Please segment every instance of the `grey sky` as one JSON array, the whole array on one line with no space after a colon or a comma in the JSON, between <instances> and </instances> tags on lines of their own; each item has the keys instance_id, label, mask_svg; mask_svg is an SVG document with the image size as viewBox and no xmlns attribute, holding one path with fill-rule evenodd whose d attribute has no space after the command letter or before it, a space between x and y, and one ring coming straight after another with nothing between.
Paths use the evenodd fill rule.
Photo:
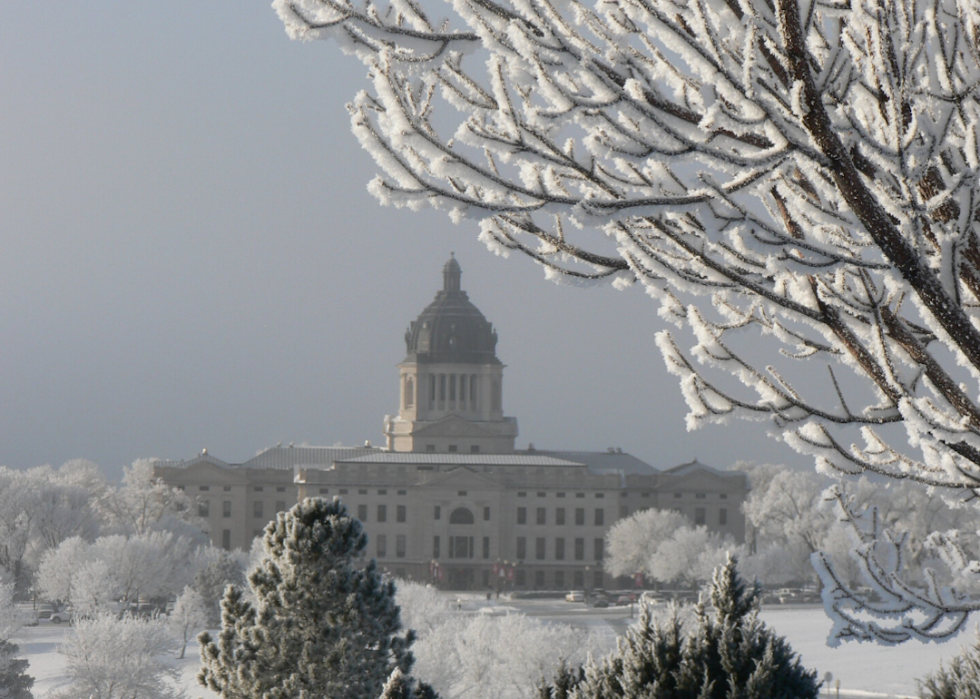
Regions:
<instances>
[{"instance_id":1,"label":"grey sky","mask_svg":"<svg viewBox=\"0 0 980 699\"><path fill-rule=\"evenodd\" d=\"M553 286L528 259L497 259L476 240L476 224L453 225L439 213L416 214L379 207L364 189L374 167L351 136L344 104L360 88L363 69L327 43L291 43L265 0L175 0L159 3L6 1L0 4L0 307L0 465L24 467L82 456L102 464L112 475L138 456L190 457L204 447L224 460L241 460L278 441L316 444L380 442L383 415L396 411L397 364L404 356L403 332L441 284L441 266L453 249L463 268L463 286L499 332L498 352L506 368L504 410L520 420L520 447L625 449L663 468L694 458L724 468L739 459L806 462L764 436L764 426L744 423L687 434L678 382L667 374L651 338L663 325L642 290L580 289Z\"/></svg>"}]
</instances>

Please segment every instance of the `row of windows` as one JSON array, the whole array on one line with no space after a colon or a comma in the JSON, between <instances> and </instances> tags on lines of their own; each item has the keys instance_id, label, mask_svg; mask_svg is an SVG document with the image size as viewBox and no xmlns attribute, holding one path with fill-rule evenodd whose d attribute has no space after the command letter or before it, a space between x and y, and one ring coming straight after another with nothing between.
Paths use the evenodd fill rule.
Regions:
<instances>
[{"instance_id":1,"label":"row of windows","mask_svg":"<svg viewBox=\"0 0 980 699\"><path fill-rule=\"evenodd\" d=\"M477 557L474 536L449 536L448 541L447 556L451 559L472 559ZM534 541L534 560L547 560L547 541L545 537L537 537ZM562 537L554 538L553 559L560 561L566 560L566 539ZM584 538L573 538L573 560L584 561L586 545ZM523 560L528 559L528 542L526 537L516 537L516 559ZM593 543L593 560L602 561L604 557L604 538L594 538ZM432 558L439 559L442 554L442 538L438 535L433 537ZM490 557L490 537L482 537L482 558L487 561ZM382 535L378 547L378 557L383 557L386 544Z\"/></svg>"},{"instance_id":2,"label":"row of windows","mask_svg":"<svg viewBox=\"0 0 980 699\"><path fill-rule=\"evenodd\" d=\"M547 496L547 492L543 491L536 492L536 497L543 498ZM566 498L566 493L560 491L555 493L556 498ZM606 493L600 492L593 495L597 499L603 499ZM575 493L575 497L581 499L586 497L585 493L580 492ZM517 496L520 497L527 497L527 491L518 491ZM646 492L641 494L644 497L648 497L650 493ZM627 495L624 491L623 496Z\"/></svg>"},{"instance_id":3,"label":"row of windows","mask_svg":"<svg viewBox=\"0 0 980 699\"><path fill-rule=\"evenodd\" d=\"M398 534L395 538L395 558L406 558L407 542L406 535ZM378 559L387 557L387 535L375 535L376 551L376 556Z\"/></svg>"},{"instance_id":4,"label":"row of windows","mask_svg":"<svg viewBox=\"0 0 980 699\"><path fill-rule=\"evenodd\" d=\"M335 492L340 495L344 495L349 493L349 488L339 488ZM319 494L323 495L331 492L329 488L324 487L318 489ZM386 489L377 489L377 495L388 495L388 490ZM368 489L358 489L357 493L360 495L368 495ZM407 490L397 490L397 495L402 496L407 495Z\"/></svg>"},{"instance_id":5,"label":"row of windows","mask_svg":"<svg viewBox=\"0 0 980 699\"><path fill-rule=\"evenodd\" d=\"M206 518L210 516L210 501L204 500L198 501L198 517ZM256 518L265 518L264 501L253 501L253 516ZM232 517L232 501L226 500L222 502L222 518L228 518ZM275 501L275 512L285 511L287 507L286 501Z\"/></svg>"},{"instance_id":6,"label":"row of windows","mask_svg":"<svg viewBox=\"0 0 980 699\"><path fill-rule=\"evenodd\" d=\"M198 487L200 491L209 491L211 486L207 485L202 485ZM264 486L254 486L253 489L254 492L264 492ZM286 486L276 486L276 492L286 492ZM223 491L228 492L232 491L232 486L227 485L223 487ZM183 490L185 488L182 486L178 486Z\"/></svg>"},{"instance_id":7,"label":"row of windows","mask_svg":"<svg viewBox=\"0 0 980 699\"><path fill-rule=\"evenodd\" d=\"M383 523L388 521L388 506L385 504L377 504L375 514L375 521L379 523ZM395 522L404 524L407 520L407 506L398 504L395 508ZM357 518L363 523L368 521L368 515L369 505L360 503L357 507Z\"/></svg>"},{"instance_id":8,"label":"row of windows","mask_svg":"<svg viewBox=\"0 0 980 699\"><path fill-rule=\"evenodd\" d=\"M540 525L547 525L547 508L543 507L537 507L535 513L535 524ZM605 515L604 514L605 510L597 507L594 511L593 522L594 526L604 526ZM560 507L555 509L555 524L560 526L566 524L566 508ZM575 508L575 525L584 526L586 522L586 508ZM527 508L523 507L517 507L517 525L523 525L528 523Z\"/></svg>"}]
</instances>

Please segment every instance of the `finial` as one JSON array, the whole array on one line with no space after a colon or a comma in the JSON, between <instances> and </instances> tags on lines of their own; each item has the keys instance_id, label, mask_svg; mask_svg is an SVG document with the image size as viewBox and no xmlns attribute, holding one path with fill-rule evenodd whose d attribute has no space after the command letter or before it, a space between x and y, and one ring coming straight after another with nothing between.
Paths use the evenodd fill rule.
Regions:
<instances>
[{"instance_id":1,"label":"finial","mask_svg":"<svg viewBox=\"0 0 980 699\"><path fill-rule=\"evenodd\" d=\"M452 252L451 257L444 266L443 270L444 282L443 291L460 291L461 269Z\"/></svg>"}]
</instances>

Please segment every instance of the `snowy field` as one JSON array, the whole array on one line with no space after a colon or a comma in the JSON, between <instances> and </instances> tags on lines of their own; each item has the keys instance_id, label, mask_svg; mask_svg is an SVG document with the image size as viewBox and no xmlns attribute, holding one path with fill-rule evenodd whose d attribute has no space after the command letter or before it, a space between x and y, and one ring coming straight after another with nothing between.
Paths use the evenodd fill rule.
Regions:
<instances>
[{"instance_id":1,"label":"snowy field","mask_svg":"<svg viewBox=\"0 0 980 699\"><path fill-rule=\"evenodd\" d=\"M806 666L817 669L821 678L828 671L841 680L841 698L916 696L915 680L938 667L940 661L959 653L961 643L970 643L974 631L967 631L958 639L942 645L907 644L892 648L861 644L849 644L833 650L825 646L829 623L821 608L815 607L771 607L763 610L762 619L787 638L795 650L800 653ZM31 664L29 672L36 678L35 696L39 699L49 698L67 682L63 659L56 650L71 627L43 622L39 627L23 628L16 641ZM559 601L502 601L490 604L502 613L521 611L538 618L606 631L610 646L630 622L628 608L596 610ZM182 684L189 698L216 699L214 694L198 686L195 679L198 661L196 644L190 644L184 660L173 661L181 670ZM462 613L473 613L487 604L481 598L463 598Z\"/></svg>"}]
</instances>

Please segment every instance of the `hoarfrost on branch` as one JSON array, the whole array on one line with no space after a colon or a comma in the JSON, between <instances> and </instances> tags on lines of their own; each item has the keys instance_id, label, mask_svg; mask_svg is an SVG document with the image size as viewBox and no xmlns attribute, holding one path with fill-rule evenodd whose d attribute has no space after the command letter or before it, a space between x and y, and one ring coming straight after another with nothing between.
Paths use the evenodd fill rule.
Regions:
<instances>
[{"instance_id":1,"label":"hoarfrost on branch","mask_svg":"<svg viewBox=\"0 0 980 699\"><path fill-rule=\"evenodd\" d=\"M641 283L678 331L658 333L658 346L687 398L689 428L735 417L770 420L774 434L815 459L822 470L900 478L969 502L980 493L980 334L977 327L980 292L980 138L980 4L966 0L606 0L449 0L447 7L425 7L416 0L275 0L274 6L294 38L332 38L366 65L371 86L349 104L354 132L383 172L369 187L383 203L414 208L433 206L479 222L481 239L501 255L517 250L534 258L557 280ZM893 566L873 563L879 546L863 548L887 602L875 605L850 591L828 601L839 638L936 639L955 633L978 604L939 584L933 592L910 588ZM738 334L759 334L774 356L746 348ZM856 517L841 500L844 519ZM861 536L880 536L875 526Z\"/></svg>"}]
</instances>

